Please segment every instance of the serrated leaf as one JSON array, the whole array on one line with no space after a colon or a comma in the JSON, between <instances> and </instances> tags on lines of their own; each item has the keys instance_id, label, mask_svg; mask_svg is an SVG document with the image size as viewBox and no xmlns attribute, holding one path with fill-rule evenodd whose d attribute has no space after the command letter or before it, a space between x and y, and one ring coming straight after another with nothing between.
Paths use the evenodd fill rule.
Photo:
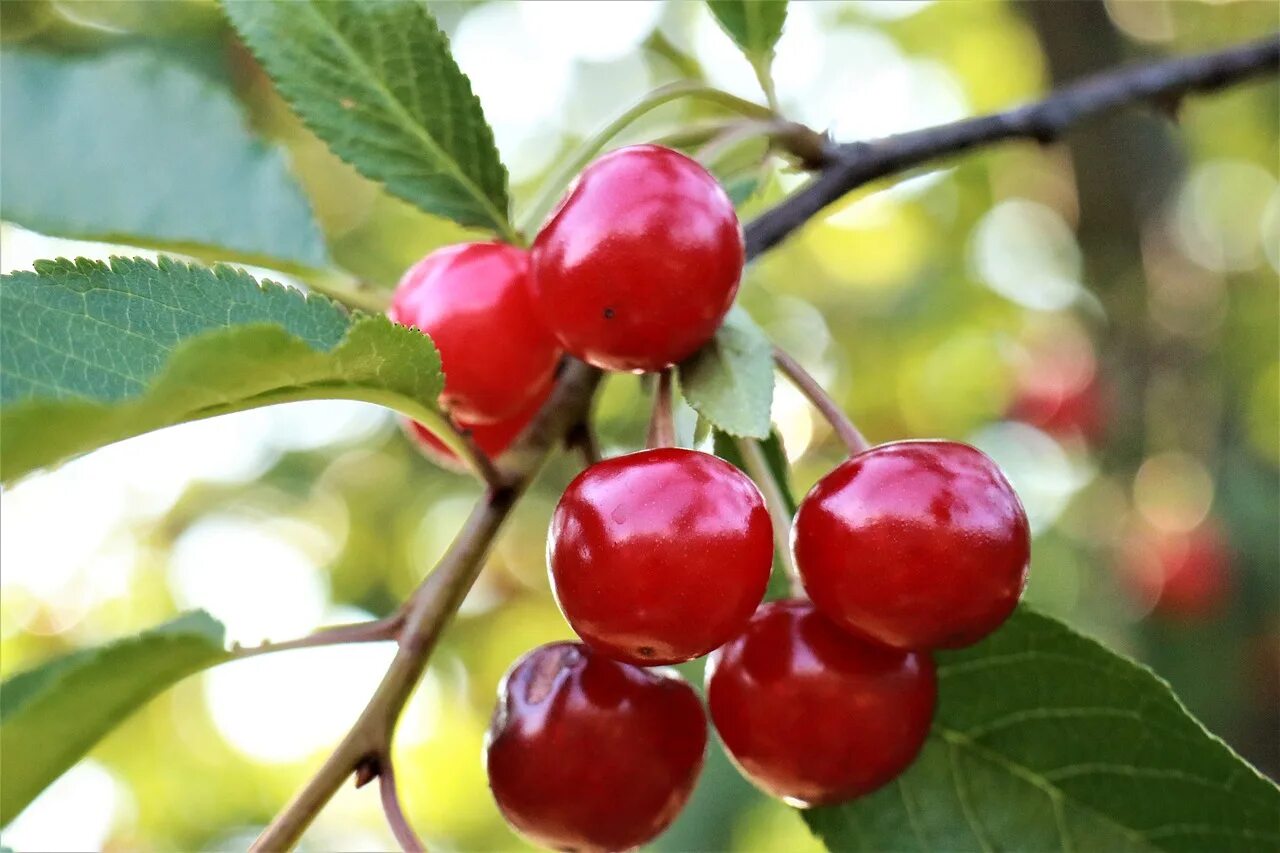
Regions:
<instances>
[{"instance_id":1,"label":"serrated leaf","mask_svg":"<svg viewBox=\"0 0 1280 853\"><path fill-rule=\"evenodd\" d=\"M324 240L305 196L293 179L282 151L254 138L231 91L192 70L148 52L130 50L83 58L13 51L0 55L0 212L3 218L47 234L173 248L207 257L320 267L328 264Z\"/></svg>"},{"instance_id":2,"label":"serrated leaf","mask_svg":"<svg viewBox=\"0 0 1280 853\"><path fill-rule=\"evenodd\" d=\"M1047 617L1022 609L1001 629L973 648L939 655L939 705L931 737L920 757L897 781L867 797L848 804L805 811L805 819L831 850L1078 851L1168 850L1259 851L1280 847L1280 791L1191 717L1165 683L1146 670Z\"/></svg>"},{"instance_id":3,"label":"serrated leaf","mask_svg":"<svg viewBox=\"0 0 1280 853\"><path fill-rule=\"evenodd\" d=\"M389 191L427 211L466 225L490 229L509 239L513 236L508 220L507 176L479 102L451 54L447 40L423 3L406 0L301 0L297 2L261 2L257 0L224 0L223 8L243 40L266 68L281 93L306 123L339 156L369 178L385 183Z\"/></svg>"},{"instance_id":4,"label":"serrated leaf","mask_svg":"<svg viewBox=\"0 0 1280 853\"><path fill-rule=\"evenodd\" d=\"M268 282L261 285L245 273L226 267L204 268L162 258L158 265L142 259L113 258L109 264L84 260L38 261L35 272L16 272L0 278L0 479L5 482L89 449L168 425L269 404L301 399L338 398L375 402L411 413L431 426L442 422L435 402L443 384L438 354L428 337L378 316L351 315L331 301Z\"/></svg>"},{"instance_id":5,"label":"serrated leaf","mask_svg":"<svg viewBox=\"0 0 1280 853\"><path fill-rule=\"evenodd\" d=\"M766 93L772 93L772 81L770 67L773 58L775 46L782 33L786 17L786 0L707 0L709 9L721 27L739 47L755 70Z\"/></svg>"},{"instance_id":6,"label":"serrated leaf","mask_svg":"<svg viewBox=\"0 0 1280 853\"><path fill-rule=\"evenodd\" d=\"M789 514L794 517L797 507L790 485L790 468L779 433L774 428L767 439L759 442L764 459L775 482L778 486L784 503ZM788 541L776 541L774 565L765 597L766 602L786 597L790 594L791 586L780 551L791 546ZM750 476L750 472L737 445L738 440L722 431L715 430L713 440L714 453L739 468Z\"/></svg>"},{"instance_id":7,"label":"serrated leaf","mask_svg":"<svg viewBox=\"0 0 1280 853\"><path fill-rule=\"evenodd\" d=\"M774 383L772 347L768 339L745 311L735 305L714 338L706 347L678 366L681 392L691 407L718 429L736 436L764 439L770 435L770 412Z\"/></svg>"},{"instance_id":8,"label":"serrated leaf","mask_svg":"<svg viewBox=\"0 0 1280 853\"><path fill-rule=\"evenodd\" d=\"M4 759L3 784L0 788L0 826L10 822L36 795L83 756L107 732L142 705L182 678L227 659L223 626L203 611L195 611L135 636L99 647L73 652L16 675L0 684L0 752Z\"/></svg>"}]
</instances>

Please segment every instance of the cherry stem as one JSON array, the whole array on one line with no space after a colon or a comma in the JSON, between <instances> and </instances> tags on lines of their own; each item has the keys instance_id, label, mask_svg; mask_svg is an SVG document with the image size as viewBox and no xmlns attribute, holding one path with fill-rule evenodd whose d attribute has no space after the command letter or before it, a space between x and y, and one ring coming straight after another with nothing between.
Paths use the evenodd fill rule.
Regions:
<instances>
[{"instance_id":1,"label":"cherry stem","mask_svg":"<svg viewBox=\"0 0 1280 853\"><path fill-rule=\"evenodd\" d=\"M381 756L378 769L381 802L389 826L393 835L405 853L426 853L426 847L413 830L405 815L398 797L391 758L389 754Z\"/></svg>"},{"instance_id":2,"label":"cherry stem","mask_svg":"<svg viewBox=\"0 0 1280 853\"><path fill-rule=\"evenodd\" d=\"M590 421L586 419L571 428L565 439L565 445L569 448L576 448L582 456L584 464L588 467L602 461L602 453L598 438Z\"/></svg>"},{"instance_id":3,"label":"cherry stem","mask_svg":"<svg viewBox=\"0 0 1280 853\"><path fill-rule=\"evenodd\" d=\"M659 373L654 397L652 413L647 434L646 447L651 449L673 447L675 443L675 430L672 400L672 382L673 368L667 368Z\"/></svg>"},{"instance_id":4,"label":"cherry stem","mask_svg":"<svg viewBox=\"0 0 1280 853\"><path fill-rule=\"evenodd\" d=\"M778 368L825 418L849 450L851 455L856 455L869 449L871 445L839 406L813 377L791 356L780 348L775 346L774 351L774 359Z\"/></svg>"},{"instance_id":5,"label":"cherry stem","mask_svg":"<svg viewBox=\"0 0 1280 853\"><path fill-rule=\"evenodd\" d=\"M783 494L779 483L768 463L760 443L753 439L740 438L735 441L748 473L760 489L770 516L774 532L775 547L787 576L793 597L800 597L804 595L790 545L791 537L792 513Z\"/></svg>"},{"instance_id":6,"label":"cherry stem","mask_svg":"<svg viewBox=\"0 0 1280 853\"><path fill-rule=\"evenodd\" d=\"M468 466L484 484L491 488L501 488L504 484L504 479L488 456L480 449L469 430L460 427L447 415L444 419L453 434L457 438Z\"/></svg>"},{"instance_id":7,"label":"cherry stem","mask_svg":"<svg viewBox=\"0 0 1280 853\"><path fill-rule=\"evenodd\" d=\"M244 659L265 654L304 648L322 647L332 645L387 641L395 640L404 618L403 613L399 612L391 616L377 620L343 625L322 629L308 636L293 640L280 642L265 642L259 645L250 647L234 646L231 652L233 659Z\"/></svg>"}]
</instances>

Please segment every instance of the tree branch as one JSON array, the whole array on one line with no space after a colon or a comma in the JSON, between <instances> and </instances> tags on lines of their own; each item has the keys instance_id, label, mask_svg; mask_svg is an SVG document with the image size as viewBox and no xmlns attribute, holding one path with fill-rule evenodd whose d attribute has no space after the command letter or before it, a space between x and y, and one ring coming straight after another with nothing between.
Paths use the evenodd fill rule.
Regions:
<instances>
[{"instance_id":1,"label":"tree branch","mask_svg":"<svg viewBox=\"0 0 1280 853\"><path fill-rule=\"evenodd\" d=\"M1128 66L1091 77L1052 93L1040 101L1000 113L895 135L872 141L832 145L820 173L795 194L751 222L745 229L747 258L753 258L776 245L835 200L874 179L897 174L932 161L977 147L1007 140L1026 139L1048 144L1086 120L1139 102L1165 107L1189 94L1210 92L1280 69L1280 37L1274 36L1214 53Z\"/></svg>"}]
</instances>

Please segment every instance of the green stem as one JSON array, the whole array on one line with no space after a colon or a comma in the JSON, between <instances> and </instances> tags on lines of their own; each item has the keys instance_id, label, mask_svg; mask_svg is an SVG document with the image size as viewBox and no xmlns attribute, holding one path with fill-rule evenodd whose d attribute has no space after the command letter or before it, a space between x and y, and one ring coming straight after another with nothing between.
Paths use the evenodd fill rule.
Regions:
<instances>
[{"instance_id":1,"label":"green stem","mask_svg":"<svg viewBox=\"0 0 1280 853\"><path fill-rule=\"evenodd\" d=\"M716 104L745 117L765 120L774 118L774 113L768 108L704 84L681 81L655 89L584 142L553 176L544 183L542 191L518 219L520 231L529 231L540 225L568 184L616 135L640 118L657 108L673 101L688 97L696 98Z\"/></svg>"},{"instance_id":2,"label":"green stem","mask_svg":"<svg viewBox=\"0 0 1280 853\"><path fill-rule=\"evenodd\" d=\"M789 581L791 592L794 597L803 597L804 593L791 550L790 540L792 519L790 510L758 441L740 438L735 441L748 473L758 486L765 501L774 530L775 546Z\"/></svg>"}]
</instances>

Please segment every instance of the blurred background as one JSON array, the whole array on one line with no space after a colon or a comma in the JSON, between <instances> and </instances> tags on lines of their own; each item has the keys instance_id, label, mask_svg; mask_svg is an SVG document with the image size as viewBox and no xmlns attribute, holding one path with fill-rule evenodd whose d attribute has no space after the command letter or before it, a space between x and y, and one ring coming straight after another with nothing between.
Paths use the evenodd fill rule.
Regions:
<instances>
[{"instance_id":1,"label":"blurred background","mask_svg":"<svg viewBox=\"0 0 1280 853\"><path fill-rule=\"evenodd\" d=\"M973 442L1001 463L1026 503L1036 537L1028 602L1154 667L1205 724L1271 776L1280 771L1280 360L1280 203L1277 84L1271 80L1177 106L1178 123L1134 112L1076 133L1065 146L1006 145L850 195L746 272L741 302L840 399L871 440L941 436ZM293 638L322 625L389 613L445 548L478 492L475 483L427 464L387 412L357 403L296 403L177 427L118 444L16 485L0 496L0 674L7 676L55 654L146 628L186 608L207 607L240 643ZM847 142L1015 106L1070 78L1131 59L1212 49L1274 31L1280 11L1274 2L792 2L774 70L784 112ZM358 713L393 653L381 645L294 652L234 663L182 683L124 723L2 833L15 850L219 850L243 848L323 758ZM483 104L520 201L576 144L651 88L674 79L698 78L759 101L752 70L699 2L430 3ZM281 146L310 201L335 264L375 287L388 288L424 252L470 235L394 200L334 158L292 115L208 2L57 2L0 2L2 53L56 53L71 63L143 51L243 107L216 114ZM433 850L524 849L502 824L488 793L479 754L498 679L518 654L569 633L548 592L543 555L549 511L579 462L562 454L517 511L406 713L396 743L405 807ZM817 849L795 812L754 793L715 752L691 807L653 849L763 851ZM780 382L773 407L799 494L841 459L840 444L797 394ZM306 837L306 849L390 849L376 795L346 787ZM743 145L717 158L717 171L743 200L744 220L805 180L757 146ZM608 453L640 445L647 408L638 378L613 376L599 401L599 428ZM5 272L57 255L105 257L121 248L52 238L5 221L0 240ZM617 142L669 139L725 118L712 107L680 102L657 112ZM3 162L4 171L59 169L57 147L38 151L48 162ZM120 153L79 140L79 150L110 159ZM211 141L187 138L194 160Z\"/></svg>"}]
</instances>

